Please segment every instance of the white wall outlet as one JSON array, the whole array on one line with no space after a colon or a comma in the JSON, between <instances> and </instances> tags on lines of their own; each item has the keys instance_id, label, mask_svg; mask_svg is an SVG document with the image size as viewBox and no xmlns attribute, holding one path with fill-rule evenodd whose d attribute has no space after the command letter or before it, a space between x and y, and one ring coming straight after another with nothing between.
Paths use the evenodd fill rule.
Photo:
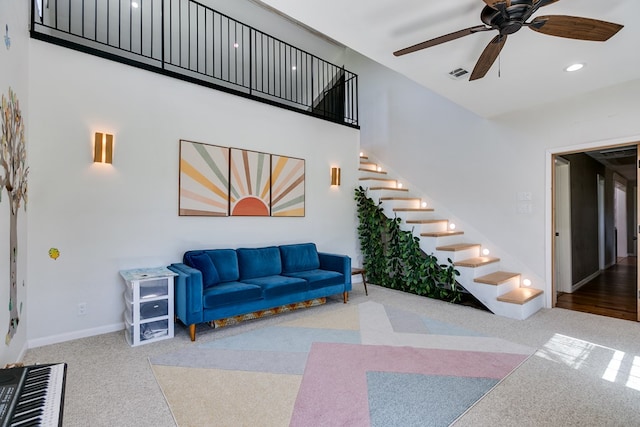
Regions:
<instances>
[{"instance_id":1,"label":"white wall outlet","mask_svg":"<svg viewBox=\"0 0 640 427\"><path fill-rule=\"evenodd\" d=\"M86 315L87 309L87 304L84 302L82 302L78 304L77 309L77 315L80 316Z\"/></svg>"}]
</instances>

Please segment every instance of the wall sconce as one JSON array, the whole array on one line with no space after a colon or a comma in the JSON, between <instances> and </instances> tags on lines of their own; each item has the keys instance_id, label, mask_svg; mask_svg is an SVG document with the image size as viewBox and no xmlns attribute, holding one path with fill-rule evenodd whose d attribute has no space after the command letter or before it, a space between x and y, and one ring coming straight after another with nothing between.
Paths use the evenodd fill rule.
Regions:
<instances>
[{"instance_id":1,"label":"wall sconce","mask_svg":"<svg viewBox=\"0 0 640 427\"><path fill-rule=\"evenodd\" d=\"M112 164L113 150L113 134L104 134L96 131L94 141L94 156L93 161L96 162Z\"/></svg>"},{"instance_id":2,"label":"wall sconce","mask_svg":"<svg viewBox=\"0 0 640 427\"><path fill-rule=\"evenodd\" d=\"M340 184L340 179L341 171L339 167L332 167L331 170L331 186L339 186Z\"/></svg>"}]
</instances>

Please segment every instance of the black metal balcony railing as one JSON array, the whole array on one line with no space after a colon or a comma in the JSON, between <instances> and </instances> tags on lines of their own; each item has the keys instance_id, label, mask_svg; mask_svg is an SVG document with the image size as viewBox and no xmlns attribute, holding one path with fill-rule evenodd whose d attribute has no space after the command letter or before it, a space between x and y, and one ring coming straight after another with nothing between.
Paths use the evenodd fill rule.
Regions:
<instances>
[{"instance_id":1,"label":"black metal balcony railing","mask_svg":"<svg viewBox=\"0 0 640 427\"><path fill-rule=\"evenodd\" d=\"M358 98L357 75L240 22L193 0L33 0L31 37L225 91L353 127L358 127Z\"/></svg>"}]
</instances>

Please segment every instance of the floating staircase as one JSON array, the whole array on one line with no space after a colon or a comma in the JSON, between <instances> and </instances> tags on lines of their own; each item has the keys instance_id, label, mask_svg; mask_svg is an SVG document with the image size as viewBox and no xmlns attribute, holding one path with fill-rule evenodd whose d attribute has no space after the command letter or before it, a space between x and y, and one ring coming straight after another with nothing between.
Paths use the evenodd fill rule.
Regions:
<instances>
[{"instance_id":1,"label":"floating staircase","mask_svg":"<svg viewBox=\"0 0 640 427\"><path fill-rule=\"evenodd\" d=\"M421 198L412 197L408 189L396 179L390 178L380 165L371 161L365 156L360 156L360 186L368 189L368 194L373 200L382 202L381 208L388 218L400 217L403 221L402 227L420 238L420 247L425 253L435 255L440 263L447 263L450 258L460 273L457 282L495 314L521 320L527 318L542 308L544 304L542 290L525 286L520 274L500 270L500 258L490 256L480 243L467 242L463 231L459 230L447 219L439 217L434 209L427 207Z\"/></svg>"}]
</instances>

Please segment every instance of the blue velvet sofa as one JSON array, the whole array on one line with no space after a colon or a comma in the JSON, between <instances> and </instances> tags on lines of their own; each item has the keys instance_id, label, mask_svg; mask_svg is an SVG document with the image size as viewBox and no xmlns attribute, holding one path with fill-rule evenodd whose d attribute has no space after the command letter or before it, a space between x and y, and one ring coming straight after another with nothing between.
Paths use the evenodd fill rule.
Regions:
<instances>
[{"instance_id":1,"label":"blue velvet sofa","mask_svg":"<svg viewBox=\"0 0 640 427\"><path fill-rule=\"evenodd\" d=\"M318 252L315 243L302 243L258 248L191 250L184 254L182 263L173 264L167 267L176 273L175 282L175 313L177 318L189 327L190 339L195 342L196 324L250 313L342 293L345 304L351 287L351 259L347 256Z\"/></svg>"}]
</instances>

